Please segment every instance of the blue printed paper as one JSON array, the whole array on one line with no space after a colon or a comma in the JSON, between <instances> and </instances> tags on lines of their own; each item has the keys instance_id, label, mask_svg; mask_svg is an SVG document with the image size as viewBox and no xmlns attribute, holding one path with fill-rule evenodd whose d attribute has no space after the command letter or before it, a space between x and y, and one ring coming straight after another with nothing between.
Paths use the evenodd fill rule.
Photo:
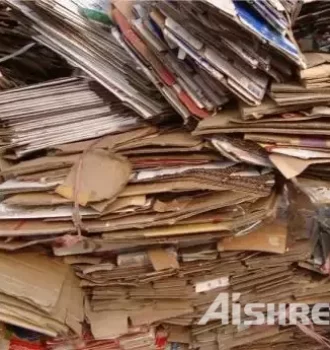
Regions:
<instances>
[{"instance_id":1,"label":"blue printed paper","mask_svg":"<svg viewBox=\"0 0 330 350\"><path fill-rule=\"evenodd\" d=\"M244 24L245 24L256 33L258 34L266 41L270 44L286 52L295 58L299 59L299 52L296 46L287 38L279 33L270 26L263 18L258 16L241 1L237 1L235 4L236 10L238 15Z\"/></svg>"}]
</instances>

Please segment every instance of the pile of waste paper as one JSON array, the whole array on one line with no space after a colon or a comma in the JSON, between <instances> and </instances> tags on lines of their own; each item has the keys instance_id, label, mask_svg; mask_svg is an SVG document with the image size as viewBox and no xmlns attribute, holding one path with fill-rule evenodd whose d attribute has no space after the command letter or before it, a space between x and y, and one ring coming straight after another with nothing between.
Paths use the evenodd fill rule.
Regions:
<instances>
[{"instance_id":1,"label":"pile of waste paper","mask_svg":"<svg viewBox=\"0 0 330 350\"><path fill-rule=\"evenodd\" d=\"M265 1L163 1L1 0L0 8L0 216L0 350L161 350L261 350L330 349L330 220L330 50L327 42L329 5L322 1L269 0Z\"/></svg>"}]
</instances>

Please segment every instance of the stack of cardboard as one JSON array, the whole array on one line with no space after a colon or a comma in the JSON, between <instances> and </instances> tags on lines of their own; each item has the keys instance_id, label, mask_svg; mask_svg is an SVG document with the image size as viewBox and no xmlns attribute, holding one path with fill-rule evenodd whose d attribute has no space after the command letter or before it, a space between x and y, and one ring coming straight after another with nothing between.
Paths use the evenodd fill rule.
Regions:
<instances>
[{"instance_id":1,"label":"stack of cardboard","mask_svg":"<svg viewBox=\"0 0 330 350\"><path fill-rule=\"evenodd\" d=\"M330 108L327 106L329 97L328 68L329 70L329 54L311 53L306 55L308 68L300 71L300 81L293 84L283 84L273 83L270 88L270 99L266 99L259 107L251 107L241 104L239 109L235 107L224 110L217 115L200 122L193 134L198 135L207 135L218 145L218 149L228 149L232 152L239 152L242 160L244 155L244 147L251 145L255 150L250 155L250 160L257 155L265 157L265 151L270 152L269 159L279 169L286 178L290 179L299 175L306 170L310 174L326 176L326 165L329 161L328 137L329 133L328 121ZM239 134L244 134L244 140L238 139L225 138L222 134Z\"/></svg>"},{"instance_id":2,"label":"stack of cardboard","mask_svg":"<svg viewBox=\"0 0 330 350\"><path fill-rule=\"evenodd\" d=\"M112 35L84 20L80 12L86 13L83 3L38 0L29 2L8 0L6 1L36 32L35 39L56 51L87 72L122 100L126 102L146 118L169 113L168 108L160 96L156 97L155 88L170 102L186 121L189 116L203 118L218 111L229 99L232 94L250 105L258 105L263 100L270 77L279 83L292 74L290 66L304 66L304 59L294 41L290 29L290 17L287 10L279 1L259 2L238 2L226 1L225 6L218 6L213 2L157 2L153 4L121 1L112 1L112 8L104 9L119 28L112 28ZM64 34L70 31L70 38Z\"/></svg>"},{"instance_id":3,"label":"stack of cardboard","mask_svg":"<svg viewBox=\"0 0 330 350\"><path fill-rule=\"evenodd\" d=\"M16 160L4 155L1 168L1 174L5 180L0 186L1 195L5 196L1 204L1 236L25 237L23 241L19 240L4 241L2 246L10 249L39 240L38 235L49 236L75 232L78 226L88 233L111 232L109 239L111 244L124 244L131 246L151 243L162 237L175 241L198 240L201 233L206 240L229 234L234 228L238 230L264 218L273 202L274 175L268 168L234 163L225 159L201 138L192 136L182 129L158 128L141 124L137 129L82 142L53 146L45 149L42 154L37 153L33 158ZM72 223L72 202L74 206L74 223ZM86 219L79 225L80 217Z\"/></svg>"},{"instance_id":4,"label":"stack of cardboard","mask_svg":"<svg viewBox=\"0 0 330 350\"><path fill-rule=\"evenodd\" d=\"M264 223L274 217L278 201L274 186L274 175L267 165L240 164L230 161L218 153L211 143L180 128L150 126L137 121L137 117L123 114L125 110L119 101L105 103L82 78L67 78L3 93L3 119L7 110L16 116L6 104L29 102L30 109L24 109L19 121L22 126L29 125L38 117L38 126L47 124L37 139L26 136L33 128L21 134L14 124L4 123L4 130L15 135L17 140L24 136L29 141L25 146L8 138L1 160L1 175L5 181L0 185L1 198L0 223L1 249L14 250L39 244L52 247L55 255L64 256L81 280L80 286L86 290L85 314L95 340L121 338L127 349L140 342L153 346L153 337L143 329L168 319L174 324L190 326L196 322L219 291L228 286L230 278L235 274L243 274L246 268L241 259L249 255L226 252L245 246L244 237L255 241L249 243L249 249L283 253L286 248L286 227L282 224L273 224L274 232L267 238L270 243L263 241L265 233ZM73 133L72 121L77 125L83 122L85 108L96 109L94 123L104 117L95 118L99 109L106 109L104 119L119 123L114 135L109 127L103 131L111 135L84 141L95 135L93 130L86 130L86 134ZM60 144L64 136L52 134L53 121L65 114L71 140L80 142ZM45 106L40 102L54 92L59 95ZM252 231L253 235L243 236L240 240L239 235ZM126 124L128 131L119 131ZM218 250L225 251L219 258ZM77 95L77 99L72 98L73 92ZM84 106L93 102L97 105Z\"/></svg>"},{"instance_id":5,"label":"stack of cardboard","mask_svg":"<svg viewBox=\"0 0 330 350\"><path fill-rule=\"evenodd\" d=\"M310 54L303 57L296 45L290 27L299 10L293 1L225 1L220 6L216 1L140 2L113 1L111 6L91 8L83 1L36 0L28 1L4 0L30 30L34 39L58 53L89 76L63 78L10 90L0 94L0 176L0 248L8 252L0 254L0 274L5 282L0 285L0 320L58 338L46 341L46 348L154 349L169 344L170 349L235 350L275 348L279 350L302 348L320 349L330 344L322 337L330 335L326 326L316 329L318 343L292 325L251 327L241 324L222 324L215 320L201 321L205 313L221 292L240 293L239 304L243 306L252 302L275 303L303 302L310 304L327 301L330 296L329 279L321 274L330 272L328 222L322 221L322 235L308 227L316 204L328 203L330 142L325 136L329 134L329 56L324 54ZM287 179L293 179L303 192L284 186L276 167ZM175 115L171 106L187 121L197 128L190 132ZM287 215L286 195L290 195L291 217ZM16 252L27 247L35 252L29 254ZM57 261L42 255L45 251L56 256ZM229 319L236 319L238 313L229 312ZM84 319L87 324L87 332L80 326ZM317 248L310 246L311 235ZM77 342L82 332L84 343ZM326 218L328 210L320 212Z\"/></svg>"},{"instance_id":6,"label":"stack of cardboard","mask_svg":"<svg viewBox=\"0 0 330 350\"><path fill-rule=\"evenodd\" d=\"M223 7L212 1L200 1L139 3L120 1L113 1L111 15L118 28L113 30L119 40L123 42L129 53L135 57L143 67L149 68L152 79L176 109L185 119L192 115L198 118L204 118L217 112L232 95L251 105L259 105L265 94L270 77L280 83L292 74L290 66L304 66L304 60L293 40L290 30L290 20L285 8L280 2L270 1L264 2L226 1Z\"/></svg>"},{"instance_id":7,"label":"stack of cardboard","mask_svg":"<svg viewBox=\"0 0 330 350\"><path fill-rule=\"evenodd\" d=\"M53 50L66 59L74 66L83 70L101 84L123 102L128 105L146 119L167 117L173 115L172 110L146 76L146 72L140 69L136 63L115 40L109 32L109 27L99 27L83 16L82 11L84 7L79 6L79 2L73 1L23 1L13 1L9 0L5 3L11 6L15 14L32 29L33 39Z\"/></svg>"},{"instance_id":8,"label":"stack of cardboard","mask_svg":"<svg viewBox=\"0 0 330 350\"><path fill-rule=\"evenodd\" d=\"M5 150L14 157L18 158L42 149L64 143L93 138L104 135L137 128L142 124L139 117L131 110L126 107L111 94L105 93L96 86L93 91L93 85L86 79L75 77L69 77L16 89L11 89L0 94L1 148Z\"/></svg>"},{"instance_id":9,"label":"stack of cardboard","mask_svg":"<svg viewBox=\"0 0 330 350\"><path fill-rule=\"evenodd\" d=\"M299 80L294 83L286 84L273 83L270 88L270 99L265 99L259 107L251 107L241 103L239 108L229 108L219 113L215 116L201 121L194 132L195 135L206 135L221 153L234 160L255 164L269 162L273 167L278 169L286 179L290 179L303 194L304 209L308 216L315 217L310 219L314 226L314 231L310 229L310 235L315 245L314 256L314 262L319 270L321 266L327 271L330 249L328 238L327 209L329 202L329 165L330 161L328 120L329 116L328 97L329 84L328 79L329 61L329 54L319 53L306 53L307 68L299 72Z\"/></svg>"},{"instance_id":10,"label":"stack of cardboard","mask_svg":"<svg viewBox=\"0 0 330 350\"><path fill-rule=\"evenodd\" d=\"M150 325L163 327L168 334L168 341L196 349L249 349L251 344L267 350L270 341L281 350L296 343L300 346L313 346L318 349L318 344L293 326L281 326L245 327L241 325L226 325L216 320L200 325L202 317L221 292L240 293L239 304L243 306L249 303L305 303L312 304L326 301L330 295L330 285L327 278L315 280L308 270L312 266L309 262L311 252L309 241L287 241L287 228L280 222L270 222L243 235L219 238L217 244L203 244L192 241L175 244L164 240L160 246L133 248L125 252L116 248L110 253L100 250L101 240L88 240L85 246L55 249L56 254L66 254L65 262L73 266L88 297L86 314L94 336L98 338L115 338L127 333L130 326L138 327ZM322 326L318 331L320 335L328 335L328 329ZM104 234L104 238L111 242L111 234ZM229 318L235 317L230 313Z\"/></svg>"},{"instance_id":11,"label":"stack of cardboard","mask_svg":"<svg viewBox=\"0 0 330 350\"><path fill-rule=\"evenodd\" d=\"M60 335L67 335L73 332L80 336L82 329L82 323L84 319L83 304L83 294L81 290L77 279L70 268L62 262L37 253L21 253L13 255L9 255L2 253L0 255L0 274L1 278L0 297L1 310L0 315L0 320L4 322L22 327L53 337Z\"/></svg>"}]
</instances>

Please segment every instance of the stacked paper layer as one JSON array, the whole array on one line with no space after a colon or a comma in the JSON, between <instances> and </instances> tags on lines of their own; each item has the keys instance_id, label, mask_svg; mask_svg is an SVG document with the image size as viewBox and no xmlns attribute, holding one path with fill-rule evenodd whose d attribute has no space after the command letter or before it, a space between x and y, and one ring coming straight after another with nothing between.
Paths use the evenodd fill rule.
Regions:
<instances>
[{"instance_id":1,"label":"stacked paper layer","mask_svg":"<svg viewBox=\"0 0 330 350\"><path fill-rule=\"evenodd\" d=\"M18 10L18 18L24 17L24 22L31 26L34 34L33 39L55 51L66 59L73 65L83 70L100 83L118 98L136 111L146 119L166 117L173 115L172 109L162 98L145 74L135 62L115 40L109 32L109 28L101 28L90 23L81 13L79 5L73 1L50 1L5 1L14 9Z\"/></svg>"},{"instance_id":2,"label":"stacked paper layer","mask_svg":"<svg viewBox=\"0 0 330 350\"><path fill-rule=\"evenodd\" d=\"M79 335L82 331L82 322L84 318L83 307L83 295L76 278L68 266L57 260L48 257L39 253L23 253L12 255L12 256L0 253L0 273L1 277L0 298L1 307L0 320L18 326L54 337L61 335L69 334L73 331Z\"/></svg>"},{"instance_id":3,"label":"stacked paper layer","mask_svg":"<svg viewBox=\"0 0 330 350\"><path fill-rule=\"evenodd\" d=\"M71 233L76 229L72 222L72 204L80 205L79 214L87 219L83 224L83 229L91 233L111 232L113 242L130 241L144 243L147 238L179 236L186 240L185 236L208 232L210 238L225 235L229 231L250 225L257 219L262 220L267 214L267 208L273 204L275 194L271 192L275 181L272 171L264 165L259 167L251 165L237 164L222 157L208 142L181 129L163 128L135 124L133 130L106 136L101 139L47 147L42 154L30 159L12 160L10 154L4 156L1 173L5 180L0 186L1 194L5 196L0 216L3 220L1 227L2 236L11 235L25 236L30 239L32 235L49 235ZM16 220L31 219L24 221L17 231ZM220 214L221 222L213 221ZM129 117L121 116L126 123Z\"/></svg>"},{"instance_id":4,"label":"stacked paper layer","mask_svg":"<svg viewBox=\"0 0 330 350\"><path fill-rule=\"evenodd\" d=\"M329 204L329 65L330 59L326 53L301 54L291 30L294 22L296 34L308 9L292 1L177 1L148 2L106 1L95 2L46 0L24 1L5 0L19 27L18 20L30 31L33 40L48 47L77 68L74 75L59 79L18 80L20 87L0 93L0 249L6 252L0 253L1 299L0 321L36 331L53 338L44 342L45 349L164 349L233 350L268 349L321 349L328 346L329 327L315 327L267 325L255 327L222 323L216 320L201 321L207 310L221 292L240 293L239 303L305 303L312 305L329 300L329 210L322 205ZM4 54L9 55L30 43L25 36L22 43ZM6 27L5 34L11 38L13 32ZM237 317L230 311L229 318Z\"/></svg>"},{"instance_id":5,"label":"stacked paper layer","mask_svg":"<svg viewBox=\"0 0 330 350\"><path fill-rule=\"evenodd\" d=\"M125 130L133 129L139 126L141 122L136 114L127 108L111 94L105 94L102 99L102 89L99 96L92 88L87 80L76 78L65 78L17 89L12 89L1 94L0 118L1 126L1 146L9 152L12 151L17 158L32 152L63 143L93 138L107 134Z\"/></svg>"},{"instance_id":6,"label":"stacked paper layer","mask_svg":"<svg viewBox=\"0 0 330 350\"><path fill-rule=\"evenodd\" d=\"M192 116L203 118L215 113L225 104L232 95L251 105L259 105L265 95L270 77L279 83L292 74L291 65L304 66L304 60L292 38L289 27L290 21L285 8L278 2L263 2L225 1L223 6L213 1L194 2L190 1L141 3L114 1L111 15L118 28L113 30L114 35L125 44L127 51L137 59L143 67L148 67L156 84L180 114L185 118Z\"/></svg>"}]
</instances>

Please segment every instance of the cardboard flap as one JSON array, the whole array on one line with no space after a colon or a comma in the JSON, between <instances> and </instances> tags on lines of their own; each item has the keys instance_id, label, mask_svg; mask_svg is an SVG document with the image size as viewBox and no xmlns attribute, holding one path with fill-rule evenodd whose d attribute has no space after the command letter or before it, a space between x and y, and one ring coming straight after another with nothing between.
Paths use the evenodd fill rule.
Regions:
<instances>
[{"instance_id":1,"label":"cardboard flap","mask_svg":"<svg viewBox=\"0 0 330 350\"><path fill-rule=\"evenodd\" d=\"M152 249L148 250L148 256L155 270L158 271L169 269L178 269L179 265L175 252L159 248L159 249L154 248L156 249Z\"/></svg>"},{"instance_id":2,"label":"cardboard flap","mask_svg":"<svg viewBox=\"0 0 330 350\"><path fill-rule=\"evenodd\" d=\"M131 173L131 167L126 158L100 150L94 150L86 153L72 168L69 174L63 184L57 187L55 191L66 199L74 200L75 196L75 189L77 185L78 194L77 195L79 204L84 205L90 202L101 201L101 200L115 198L122 190L127 183Z\"/></svg>"},{"instance_id":3,"label":"cardboard flap","mask_svg":"<svg viewBox=\"0 0 330 350\"><path fill-rule=\"evenodd\" d=\"M286 224L280 223L275 222L270 224L266 224L261 227L246 234L241 236L228 237L218 242L218 249L221 253L221 251L241 250L250 251L258 251L276 253L281 253L283 254L286 250L287 228Z\"/></svg>"}]
</instances>

